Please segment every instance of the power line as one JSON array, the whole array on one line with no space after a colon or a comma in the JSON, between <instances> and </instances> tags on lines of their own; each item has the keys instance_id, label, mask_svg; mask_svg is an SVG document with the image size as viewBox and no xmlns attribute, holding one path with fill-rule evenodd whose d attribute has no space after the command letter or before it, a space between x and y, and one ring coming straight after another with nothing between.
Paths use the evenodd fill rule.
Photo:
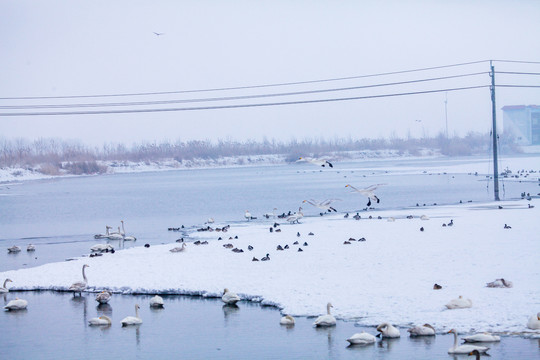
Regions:
<instances>
[{"instance_id":1,"label":"power line","mask_svg":"<svg viewBox=\"0 0 540 360\"><path fill-rule=\"evenodd\" d=\"M65 108L94 107L144 106L151 105L159 105L183 103L223 101L240 100L285 96L302 95L331 92L355 90L379 87L392 86L451 79L474 76L489 74L486 72L472 73L432 78L421 79L397 82L357 86L340 88L311 90L292 92L249 95L239 96L219 97L192 99L183 99L139 102L103 103L69 104L55 104L33 105L14 105L0 106L0 109L42 109Z\"/></svg>"},{"instance_id":2,"label":"power line","mask_svg":"<svg viewBox=\"0 0 540 360\"><path fill-rule=\"evenodd\" d=\"M248 104L225 105L196 107L172 108L140 109L114 110L83 111L53 112L0 113L0 116L40 116L63 115L83 115L135 113L167 112L188 111L209 110L226 109L241 108L258 107L275 106L290 105L332 102L381 98L425 94L443 92L469 90L489 87L489 85L474 86L423 91L377 95L326 99L308 100L303 100L283 102Z\"/></svg>"},{"instance_id":3,"label":"power line","mask_svg":"<svg viewBox=\"0 0 540 360\"><path fill-rule=\"evenodd\" d=\"M540 85L525 85L507 84L498 84L494 86L497 87L504 87L521 88L540 88Z\"/></svg>"},{"instance_id":4,"label":"power line","mask_svg":"<svg viewBox=\"0 0 540 360\"><path fill-rule=\"evenodd\" d=\"M21 97L0 97L0 100L26 100L49 99L91 98L96 97L110 97L133 96L162 95L178 94L204 92L221 91L238 90L259 88L285 86L308 84L348 80L375 77L393 75L432 70L470 65L488 62L491 60L481 60L479 61L475 61L438 66L413 69L398 71L355 76L313 80L293 82L289 82L269 84L256 85L232 87L213 88L205 89L183 90L173 91L151 92L108 94L80 95L54 96L43 96Z\"/></svg>"},{"instance_id":5,"label":"power line","mask_svg":"<svg viewBox=\"0 0 540 360\"><path fill-rule=\"evenodd\" d=\"M522 72L509 72L499 71L495 71L496 74L507 74L524 75L540 75L540 73Z\"/></svg>"}]
</instances>

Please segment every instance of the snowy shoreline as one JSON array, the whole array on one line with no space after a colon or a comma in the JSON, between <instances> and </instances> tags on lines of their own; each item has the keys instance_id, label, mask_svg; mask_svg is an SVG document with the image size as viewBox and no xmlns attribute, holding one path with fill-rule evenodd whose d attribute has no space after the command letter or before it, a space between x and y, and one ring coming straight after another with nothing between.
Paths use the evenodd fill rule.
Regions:
<instances>
[{"instance_id":1,"label":"snowy shoreline","mask_svg":"<svg viewBox=\"0 0 540 360\"><path fill-rule=\"evenodd\" d=\"M0 278L12 278L11 290L47 290L66 291L74 281L80 280L82 264L88 263L89 292L108 289L125 294L177 294L219 297L225 287L235 291L245 300L276 306L284 313L308 317L321 315L328 300L334 304L333 312L337 318L372 327L386 320L401 327L429 322L440 333L455 327L459 332L484 331L540 336L540 332L526 329L527 318L538 312L540 307L540 270L537 259L540 246L537 240L539 207L525 200L378 211L379 218L368 219L369 213L361 213L362 220L346 219L339 215L303 219L300 224L281 223L282 232L269 232L273 219L265 223L232 225L228 232L194 232L190 234L187 252L169 253L178 243L158 245L147 248L141 246L94 258L82 257L73 261L47 264L39 267L0 273ZM470 309L446 310L444 305L460 295L473 301ZM508 289L485 288L486 283L502 277L513 282L515 287ZM243 249L244 253L234 253L222 246L227 243ZM272 260L265 262L252 262L252 257L262 258L268 252ZM357 239L365 236L366 242L353 241L349 244L342 244L351 237ZM194 245L195 240L208 240L208 245ZM283 251L276 251L276 245L291 247ZM432 290L435 283L443 286L442 290ZM441 226L453 219L454 226ZM420 215L427 215L430 220L421 220ZM504 224L512 225L512 229L504 229ZM254 251L248 251L247 246L252 244Z\"/></svg>"}]
</instances>

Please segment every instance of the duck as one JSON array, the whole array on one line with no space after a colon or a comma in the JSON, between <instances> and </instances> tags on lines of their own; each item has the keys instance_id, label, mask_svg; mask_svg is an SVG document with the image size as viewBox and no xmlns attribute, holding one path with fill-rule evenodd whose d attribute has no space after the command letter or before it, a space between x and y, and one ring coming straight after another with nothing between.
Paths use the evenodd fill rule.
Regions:
<instances>
[{"instance_id":1,"label":"duck","mask_svg":"<svg viewBox=\"0 0 540 360\"><path fill-rule=\"evenodd\" d=\"M157 308L162 308L164 307L164 303L163 298L156 294L155 296L150 299L150 304L149 302L150 307Z\"/></svg>"},{"instance_id":2,"label":"duck","mask_svg":"<svg viewBox=\"0 0 540 360\"><path fill-rule=\"evenodd\" d=\"M348 184L344 187L349 187L353 190L352 191L368 197L368 201L367 206L371 206L371 200L375 200L379 204L380 200L374 193L374 192L379 186L386 185L384 184L375 184L368 187L367 188L359 189L349 184Z\"/></svg>"},{"instance_id":3,"label":"duck","mask_svg":"<svg viewBox=\"0 0 540 360\"><path fill-rule=\"evenodd\" d=\"M270 259L268 252L265 257L264 255L263 259L262 257L261 260L262 261L269 261Z\"/></svg>"},{"instance_id":4,"label":"duck","mask_svg":"<svg viewBox=\"0 0 540 360\"><path fill-rule=\"evenodd\" d=\"M468 354L474 351L475 350L479 352L480 353L486 353L489 348L487 347L472 345L467 344L461 345L458 344L458 339L457 332L454 328L447 332L449 333L453 333L454 335L454 343L453 345L448 351L449 354Z\"/></svg>"},{"instance_id":5,"label":"duck","mask_svg":"<svg viewBox=\"0 0 540 360\"><path fill-rule=\"evenodd\" d=\"M303 157L299 157L299 161L305 161L309 163L323 167L324 167L327 165L331 168L333 168L333 166L328 160L320 158Z\"/></svg>"},{"instance_id":6,"label":"duck","mask_svg":"<svg viewBox=\"0 0 540 360\"><path fill-rule=\"evenodd\" d=\"M377 326L376 330L380 332L381 333L377 336L381 336L383 338L399 338L400 334L399 330L392 325L386 322L385 322Z\"/></svg>"},{"instance_id":7,"label":"duck","mask_svg":"<svg viewBox=\"0 0 540 360\"><path fill-rule=\"evenodd\" d=\"M112 322L110 318L104 315L96 318L92 318L88 321L90 326L110 326Z\"/></svg>"},{"instance_id":8,"label":"duck","mask_svg":"<svg viewBox=\"0 0 540 360\"><path fill-rule=\"evenodd\" d=\"M436 334L434 329L431 325L426 323L427 324L416 326L407 330L410 334L410 336L433 336Z\"/></svg>"},{"instance_id":9,"label":"duck","mask_svg":"<svg viewBox=\"0 0 540 360\"><path fill-rule=\"evenodd\" d=\"M486 342L499 342L500 340L500 336L493 335L489 333L485 332L486 333L482 333L476 334L462 338L462 339L465 343Z\"/></svg>"},{"instance_id":10,"label":"duck","mask_svg":"<svg viewBox=\"0 0 540 360\"><path fill-rule=\"evenodd\" d=\"M534 317L534 315L530 317L527 324L527 328L534 330L539 330L540 328L540 312L535 315Z\"/></svg>"},{"instance_id":11,"label":"duck","mask_svg":"<svg viewBox=\"0 0 540 360\"><path fill-rule=\"evenodd\" d=\"M9 288L8 290L7 285L8 282L12 282L12 280L8 278L6 278L4 282L2 287L0 287L0 293L5 293L9 292Z\"/></svg>"},{"instance_id":12,"label":"duck","mask_svg":"<svg viewBox=\"0 0 540 360\"><path fill-rule=\"evenodd\" d=\"M336 321L335 317L331 314L330 309L334 306L330 303L331 302L327 303L327 314L325 315L319 316L315 321L313 325L317 327L325 327L334 326L336 325Z\"/></svg>"},{"instance_id":13,"label":"duck","mask_svg":"<svg viewBox=\"0 0 540 360\"><path fill-rule=\"evenodd\" d=\"M442 286L436 283L433 285L433 289L436 290L438 290L442 289Z\"/></svg>"},{"instance_id":14,"label":"duck","mask_svg":"<svg viewBox=\"0 0 540 360\"><path fill-rule=\"evenodd\" d=\"M14 245L12 246L7 249L9 253L17 253L21 251L21 248L18 246Z\"/></svg>"},{"instance_id":15,"label":"duck","mask_svg":"<svg viewBox=\"0 0 540 360\"><path fill-rule=\"evenodd\" d=\"M135 304L135 316L128 316L124 318L121 322L122 326L137 325L138 325L142 324L142 320L139 316L139 312L140 306L137 304Z\"/></svg>"},{"instance_id":16,"label":"duck","mask_svg":"<svg viewBox=\"0 0 540 360\"><path fill-rule=\"evenodd\" d=\"M513 287L513 283L502 278L498 279L495 280L495 281L487 283L486 286L486 287L495 288L511 288Z\"/></svg>"},{"instance_id":17,"label":"duck","mask_svg":"<svg viewBox=\"0 0 540 360\"><path fill-rule=\"evenodd\" d=\"M239 301L241 300L239 296L235 293L229 291L229 289L225 288L224 291L223 295L221 299L225 304L230 305L234 305Z\"/></svg>"},{"instance_id":18,"label":"duck","mask_svg":"<svg viewBox=\"0 0 540 360\"><path fill-rule=\"evenodd\" d=\"M284 315L280 320L280 324L282 325L286 325L290 326L295 324L295 321L293 317L289 315Z\"/></svg>"},{"instance_id":19,"label":"duck","mask_svg":"<svg viewBox=\"0 0 540 360\"><path fill-rule=\"evenodd\" d=\"M176 247L172 249L168 250L173 253L179 252L182 252L186 250L186 245L187 247L186 243L182 243L182 246L180 247Z\"/></svg>"},{"instance_id":20,"label":"duck","mask_svg":"<svg viewBox=\"0 0 540 360\"><path fill-rule=\"evenodd\" d=\"M363 331L361 332L363 333L356 333L351 336L347 340L350 344L351 345L366 345L375 343L376 339L376 337L370 334Z\"/></svg>"},{"instance_id":21,"label":"duck","mask_svg":"<svg viewBox=\"0 0 540 360\"><path fill-rule=\"evenodd\" d=\"M22 299L17 298L14 300L12 300L8 302L8 304L3 308L9 311L23 310L27 308L28 303L27 301Z\"/></svg>"},{"instance_id":22,"label":"duck","mask_svg":"<svg viewBox=\"0 0 540 360\"><path fill-rule=\"evenodd\" d=\"M448 309L457 309L468 308L472 307L472 301L469 299L464 299L461 295L456 299L452 299L449 303L445 305Z\"/></svg>"},{"instance_id":23,"label":"duck","mask_svg":"<svg viewBox=\"0 0 540 360\"><path fill-rule=\"evenodd\" d=\"M77 292L80 296L82 296L82 292L86 289L88 281L85 274L85 268L90 267L88 266L90 265L84 264L82 268L83 281L79 281L72 284L69 288L70 291L73 291L74 297Z\"/></svg>"},{"instance_id":24,"label":"duck","mask_svg":"<svg viewBox=\"0 0 540 360\"><path fill-rule=\"evenodd\" d=\"M96 295L95 300L101 304L105 304L109 302L111 298L112 294L110 291L106 290L105 290Z\"/></svg>"}]
</instances>

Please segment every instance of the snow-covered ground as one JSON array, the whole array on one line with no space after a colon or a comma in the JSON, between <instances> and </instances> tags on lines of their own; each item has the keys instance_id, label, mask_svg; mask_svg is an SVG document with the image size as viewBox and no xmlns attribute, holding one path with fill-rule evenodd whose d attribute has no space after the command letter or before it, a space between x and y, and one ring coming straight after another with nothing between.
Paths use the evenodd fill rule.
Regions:
<instances>
[{"instance_id":1,"label":"snow-covered ground","mask_svg":"<svg viewBox=\"0 0 540 360\"><path fill-rule=\"evenodd\" d=\"M244 299L278 306L285 313L297 316L315 316L325 312L327 302L333 302L333 312L338 318L355 321L363 325L375 325L385 321L404 327L414 324L430 323L440 332L455 328L461 331L527 332L527 318L540 310L540 268L538 258L540 247L539 226L540 204L526 200L378 211L377 218L369 219L369 212L361 213L362 219L345 218L340 214L302 219L300 224L291 225L281 220L281 232L269 231L272 221L234 225L226 232L193 232L190 236L187 251L178 253L169 252L177 243L149 247L139 247L91 258L84 257L73 261L49 264L34 268L0 273L0 279L11 278L11 289L24 290L50 289L67 290L71 283L82 279L81 270L83 264L91 265L86 271L91 292L106 288L123 293L165 293L221 296L224 287L236 292ZM460 295L472 301L473 306L467 309L447 310L444 305ZM513 288L487 288L486 283L501 277L513 282ZM229 242L245 252L236 253L222 246ZM253 256L260 259L268 253L271 261L252 261ZM208 240L208 245L194 245L195 240ZM277 245L288 245L289 249L277 251ZM442 285L442 290L432 290L435 283ZM367 239L344 244L350 238L359 239ZM420 215L427 215L430 220L421 220ZM454 225L442 227L452 220ZM504 229L506 223L512 229ZM255 248L250 252L247 245Z\"/></svg>"}]
</instances>

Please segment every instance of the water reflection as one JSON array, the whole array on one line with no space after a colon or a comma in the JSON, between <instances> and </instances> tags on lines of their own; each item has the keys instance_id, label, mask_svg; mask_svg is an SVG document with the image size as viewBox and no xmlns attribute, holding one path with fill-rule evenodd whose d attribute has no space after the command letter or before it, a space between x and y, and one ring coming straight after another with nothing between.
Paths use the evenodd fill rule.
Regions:
<instances>
[{"instance_id":1,"label":"water reflection","mask_svg":"<svg viewBox=\"0 0 540 360\"><path fill-rule=\"evenodd\" d=\"M420 346L424 346L428 348L432 347L431 346L435 341L435 336L412 336L408 339L412 342Z\"/></svg>"},{"instance_id":2,"label":"water reflection","mask_svg":"<svg viewBox=\"0 0 540 360\"><path fill-rule=\"evenodd\" d=\"M82 307L83 324L87 324L88 320L87 301L87 300L86 296L85 296L79 295L81 296L73 296L71 299L71 303L74 308L78 310L79 312Z\"/></svg>"},{"instance_id":3,"label":"water reflection","mask_svg":"<svg viewBox=\"0 0 540 360\"><path fill-rule=\"evenodd\" d=\"M96 310L97 310L99 316L105 315L110 317L112 314L112 307L110 304L106 303L104 304L99 304L96 306Z\"/></svg>"},{"instance_id":4,"label":"water reflection","mask_svg":"<svg viewBox=\"0 0 540 360\"><path fill-rule=\"evenodd\" d=\"M384 349L388 351L391 351L392 347L398 343L399 343L400 338L383 338L382 340L377 343L378 348Z\"/></svg>"},{"instance_id":5,"label":"water reflection","mask_svg":"<svg viewBox=\"0 0 540 360\"><path fill-rule=\"evenodd\" d=\"M233 305L229 304L225 304L227 305L223 305L222 308L224 316L225 324L227 325L229 320L234 317L237 316L240 309L236 304Z\"/></svg>"}]
</instances>

